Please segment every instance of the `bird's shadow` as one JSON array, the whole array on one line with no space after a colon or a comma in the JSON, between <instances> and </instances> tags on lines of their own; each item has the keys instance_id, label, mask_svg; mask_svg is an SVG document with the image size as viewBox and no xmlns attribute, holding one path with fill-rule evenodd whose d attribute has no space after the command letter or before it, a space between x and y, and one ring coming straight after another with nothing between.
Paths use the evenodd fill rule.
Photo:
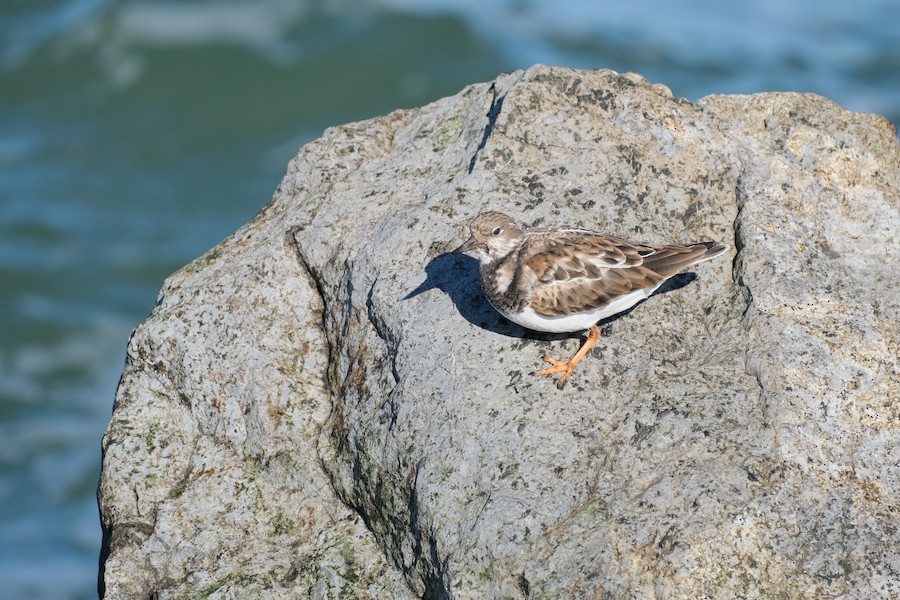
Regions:
<instances>
[{"instance_id":1,"label":"bird's shadow","mask_svg":"<svg viewBox=\"0 0 900 600\"><path fill-rule=\"evenodd\" d=\"M437 288L447 294L462 317L478 327L504 336L540 340L555 340L566 339L578 334L578 332L557 334L532 331L511 322L497 312L486 299L481 286L478 260L463 254L444 253L431 259L425 267L426 280L404 296L401 300L408 300L430 290ZM687 272L676 275L663 284L650 298L682 288L696 279L696 273ZM627 310L602 320L598 322L605 329L607 325L628 314L646 300Z\"/></svg>"}]
</instances>

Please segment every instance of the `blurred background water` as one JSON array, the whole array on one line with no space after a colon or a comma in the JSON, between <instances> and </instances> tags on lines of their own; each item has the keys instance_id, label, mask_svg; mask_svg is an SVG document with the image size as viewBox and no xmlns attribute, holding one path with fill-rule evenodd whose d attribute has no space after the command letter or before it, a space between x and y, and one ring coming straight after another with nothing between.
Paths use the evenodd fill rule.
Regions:
<instances>
[{"instance_id":1,"label":"blurred background water","mask_svg":"<svg viewBox=\"0 0 900 600\"><path fill-rule=\"evenodd\" d=\"M293 1L183 0L178 2L90 0L4 0L0 5L0 583L3 598L94 598L101 535L95 497L102 434L108 419L129 333L150 312L163 278L233 232L267 202L298 147L319 135L325 127L423 104L508 71L540 63L638 72L693 101L707 94L789 90L820 93L855 111L880 113L900 123L900 2L896 0L759 0L755 2L639 0L612 4L591 0L447 0Z\"/></svg>"}]
</instances>

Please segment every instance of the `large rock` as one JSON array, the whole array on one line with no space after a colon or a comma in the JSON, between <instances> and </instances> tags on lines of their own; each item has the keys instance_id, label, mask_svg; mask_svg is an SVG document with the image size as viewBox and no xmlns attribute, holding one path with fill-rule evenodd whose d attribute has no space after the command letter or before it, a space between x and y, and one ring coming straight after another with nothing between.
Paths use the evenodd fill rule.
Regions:
<instances>
[{"instance_id":1,"label":"large rock","mask_svg":"<svg viewBox=\"0 0 900 600\"><path fill-rule=\"evenodd\" d=\"M534 66L424 107L329 130L294 158L273 200L251 223L167 281L152 316L134 332L107 435L99 496L106 539L102 577L107 597L315 598L734 598L900 597L900 415L898 411L900 156L895 129L882 117L850 113L822 97L794 94L707 97L694 105L637 76ZM733 244L731 254L702 265L616 322L563 390L530 375L544 356L574 353L578 339L542 339L502 320L483 299L474 259L446 254L468 236L468 221L484 209L503 210L526 224L571 224L648 242L718 239Z\"/></svg>"}]
</instances>

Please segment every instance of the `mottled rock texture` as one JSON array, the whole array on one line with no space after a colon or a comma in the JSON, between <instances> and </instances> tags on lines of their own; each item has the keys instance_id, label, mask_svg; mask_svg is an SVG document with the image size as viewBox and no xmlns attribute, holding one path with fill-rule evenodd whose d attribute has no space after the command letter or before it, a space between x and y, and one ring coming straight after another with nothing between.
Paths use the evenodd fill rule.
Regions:
<instances>
[{"instance_id":1,"label":"mottled rock texture","mask_svg":"<svg viewBox=\"0 0 900 600\"><path fill-rule=\"evenodd\" d=\"M900 387L897 362L900 345L900 151L895 128L882 117L852 113L819 96L781 93L707 97L694 105L637 76L538 66L477 85L431 105L329 130L299 151L269 206L229 239L167 280L153 314L135 332L107 434L99 495L106 540L102 580L108 598L900 598ZM540 338L502 320L483 299L473 258L446 254L468 236L468 221L484 209L503 210L527 225L574 225L647 242L722 240L733 247L727 255L703 264L617 320L563 390L530 375L545 354L568 356L579 346L576 337Z\"/></svg>"}]
</instances>

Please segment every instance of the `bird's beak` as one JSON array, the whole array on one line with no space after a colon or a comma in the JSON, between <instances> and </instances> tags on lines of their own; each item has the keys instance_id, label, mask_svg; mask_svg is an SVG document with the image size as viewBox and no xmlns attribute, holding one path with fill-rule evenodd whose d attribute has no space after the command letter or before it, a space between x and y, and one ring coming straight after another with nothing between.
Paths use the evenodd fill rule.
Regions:
<instances>
[{"instance_id":1,"label":"bird's beak","mask_svg":"<svg viewBox=\"0 0 900 600\"><path fill-rule=\"evenodd\" d=\"M473 235L465 242L453 251L454 254L466 253L477 248L481 245Z\"/></svg>"}]
</instances>

